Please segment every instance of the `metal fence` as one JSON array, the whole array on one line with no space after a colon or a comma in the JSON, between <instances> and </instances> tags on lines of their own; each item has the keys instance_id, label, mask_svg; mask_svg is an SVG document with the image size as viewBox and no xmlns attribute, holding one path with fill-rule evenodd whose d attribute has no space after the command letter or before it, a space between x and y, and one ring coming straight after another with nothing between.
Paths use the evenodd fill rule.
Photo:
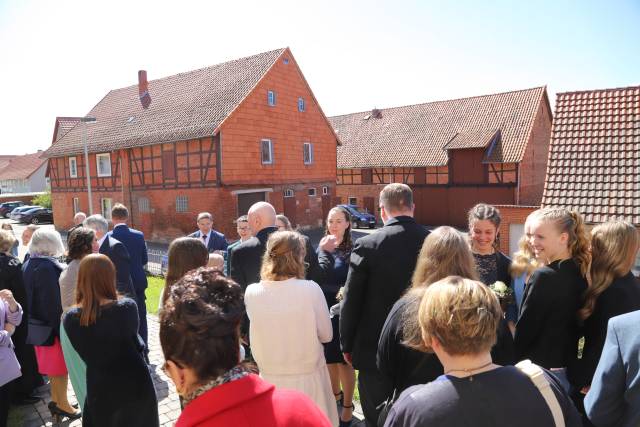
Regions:
<instances>
[{"instance_id":1,"label":"metal fence","mask_svg":"<svg viewBox=\"0 0 640 427\"><path fill-rule=\"evenodd\" d=\"M146 267L147 272L152 275L163 276L166 272L167 256L166 258L167 253L165 251L153 249L148 249L148 263Z\"/></svg>"}]
</instances>

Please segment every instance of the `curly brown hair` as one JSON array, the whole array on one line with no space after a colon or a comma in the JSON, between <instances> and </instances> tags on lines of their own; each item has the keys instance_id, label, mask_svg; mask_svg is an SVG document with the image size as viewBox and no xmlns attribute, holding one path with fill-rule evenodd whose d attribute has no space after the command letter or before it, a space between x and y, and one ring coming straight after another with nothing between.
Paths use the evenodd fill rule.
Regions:
<instances>
[{"instance_id":1,"label":"curly brown hair","mask_svg":"<svg viewBox=\"0 0 640 427\"><path fill-rule=\"evenodd\" d=\"M216 377L227 371L239 363L239 327L245 313L242 287L213 268L202 267L189 273L169 288L164 308L160 314L160 340L165 359L187 366L194 370L199 380L203 382Z\"/></svg>"},{"instance_id":2,"label":"curly brown hair","mask_svg":"<svg viewBox=\"0 0 640 427\"><path fill-rule=\"evenodd\" d=\"M92 229L84 227L78 227L71 232L68 239L68 251L67 258L70 260L78 260L92 253L93 251L92 245L95 238L95 233Z\"/></svg>"}]
</instances>

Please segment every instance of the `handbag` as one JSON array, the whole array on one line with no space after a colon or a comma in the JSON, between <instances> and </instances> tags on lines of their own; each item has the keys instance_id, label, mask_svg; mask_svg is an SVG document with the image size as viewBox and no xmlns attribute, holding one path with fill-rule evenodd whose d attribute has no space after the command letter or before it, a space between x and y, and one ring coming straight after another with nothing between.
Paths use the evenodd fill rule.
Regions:
<instances>
[{"instance_id":1,"label":"handbag","mask_svg":"<svg viewBox=\"0 0 640 427\"><path fill-rule=\"evenodd\" d=\"M380 405L376 408L379 412L377 423L377 427L384 427L387 418L392 407L395 403L398 397L397 389L394 388L392 395L388 398Z\"/></svg>"},{"instance_id":2,"label":"handbag","mask_svg":"<svg viewBox=\"0 0 640 427\"><path fill-rule=\"evenodd\" d=\"M48 325L46 322L30 317L28 320L28 332L26 340L26 343L31 345L38 346L48 346L53 344L52 334L53 330L53 327Z\"/></svg>"},{"instance_id":3,"label":"handbag","mask_svg":"<svg viewBox=\"0 0 640 427\"><path fill-rule=\"evenodd\" d=\"M556 427L565 427L565 422L562 410L557 398L544 374L543 369L529 360L525 360L518 363L516 366L519 370L529 377L541 394L550 410Z\"/></svg>"}]
</instances>

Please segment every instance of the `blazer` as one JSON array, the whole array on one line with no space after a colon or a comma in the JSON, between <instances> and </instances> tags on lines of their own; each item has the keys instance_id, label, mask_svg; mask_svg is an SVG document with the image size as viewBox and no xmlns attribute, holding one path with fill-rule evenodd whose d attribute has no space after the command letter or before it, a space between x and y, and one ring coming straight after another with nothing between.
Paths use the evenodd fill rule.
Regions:
<instances>
[{"instance_id":1,"label":"blazer","mask_svg":"<svg viewBox=\"0 0 640 427\"><path fill-rule=\"evenodd\" d=\"M344 291L340 317L340 336L342 351L346 353L352 353L353 366L357 369L376 370L376 356L379 337L386 318L392 307L408 287L416 264L418 255L423 243L429 232L410 216L399 216L390 220L377 232L361 238L356 241L350 257L350 266Z\"/></svg>"},{"instance_id":2,"label":"blazer","mask_svg":"<svg viewBox=\"0 0 640 427\"><path fill-rule=\"evenodd\" d=\"M514 341L517 360L531 359L535 363L547 369L567 367L575 360L578 346L579 332L577 313L582 303L582 296L587 287L587 282L582 275L576 262L572 259L557 260L535 271L527 284L515 334Z\"/></svg>"},{"instance_id":3,"label":"blazer","mask_svg":"<svg viewBox=\"0 0 640 427\"><path fill-rule=\"evenodd\" d=\"M108 234L106 238L103 242L99 249L99 253L108 256L115 266L116 272L116 283L117 291L122 295L135 296L135 294L131 278L131 259L128 251L124 244Z\"/></svg>"},{"instance_id":4,"label":"blazer","mask_svg":"<svg viewBox=\"0 0 640 427\"><path fill-rule=\"evenodd\" d=\"M176 423L176 427L212 427L223 426L246 427L330 427L331 425L325 414L305 395L299 391L278 389L253 373L241 378L215 387L196 398L185 407Z\"/></svg>"},{"instance_id":5,"label":"blazer","mask_svg":"<svg viewBox=\"0 0 640 427\"><path fill-rule=\"evenodd\" d=\"M605 344L589 391L584 399L585 409L589 420L598 427L612 426L629 427L636 427L640 425L640 334L638 334L638 325L640 325L640 310L634 312L615 317L609 320Z\"/></svg>"},{"instance_id":6,"label":"blazer","mask_svg":"<svg viewBox=\"0 0 640 427\"><path fill-rule=\"evenodd\" d=\"M640 310L640 280L630 272L624 276L614 279L610 286L598 297L592 315L584 321L583 333L585 340L581 359L576 359L573 365L570 365L567 373L570 381L576 388L580 389L591 384L593 376L601 356L606 338L608 321L613 317L634 311Z\"/></svg>"},{"instance_id":7,"label":"blazer","mask_svg":"<svg viewBox=\"0 0 640 427\"><path fill-rule=\"evenodd\" d=\"M62 310L59 282L59 278L63 268L60 264L54 262L47 258L31 257L23 274L28 306L29 319L37 319L53 329L49 339L53 343L53 337L59 336L59 328L61 320Z\"/></svg>"},{"instance_id":8,"label":"blazer","mask_svg":"<svg viewBox=\"0 0 640 427\"><path fill-rule=\"evenodd\" d=\"M218 232L212 229L210 232L210 235L208 243L207 248L209 252L213 252L219 250L226 251L228 244L225 238L224 234ZM188 236L188 237L192 237L200 239L202 238L202 233L198 230Z\"/></svg>"},{"instance_id":9,"label":"blazer","mask_svg":"<svg viewBox=\"0 0 640 427\"><path fill-rule=\"evenodd\" d=\"M130 273L134 289L138 293L143 293L147 286L147 276L144 267L148 262L148 254L144 234L138 230L132 229L125 225L118 225L111 231L110 235L124 244L130 256Z\"/></svg>"}]
</instances>

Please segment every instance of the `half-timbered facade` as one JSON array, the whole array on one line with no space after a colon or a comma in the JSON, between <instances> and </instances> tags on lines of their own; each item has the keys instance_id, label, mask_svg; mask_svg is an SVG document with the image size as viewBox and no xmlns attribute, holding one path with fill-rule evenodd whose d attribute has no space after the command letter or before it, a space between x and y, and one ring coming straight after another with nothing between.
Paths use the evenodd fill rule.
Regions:
<instances>
[{"instance_id":1,"label":"half-timbered facade","mask_svg":"<svg viewBox=\"0 0 640 427\"><path fill-rule=\"evenodd\" d=\"M542 196L552 119L546 88L539 87L519 91L371 111L329 118L342 144L338 148L337 197L343 203L356 204L378 216L378 195L383 186L392 182L403 182L413 187L417 220L423 224L465 226L467 209L480 202L499 204L539 204Z\"/></svg>"},{"instance_id":2,"label":"half-timbered facade","mask_svg":"<svg viewBox=\"0 0 640 427\"><path fill-rule=\"evenodd\" d=\"M52 145L48 152L55 225L63 229L70 226L75 211L89 211L84 144L87 140L93 211L108 216L112 205L119 201L130 207L131 222L153 240L168 240L192 230L197 212L208 211L214 215L214 226L232 237L236 236L232 220L246 212L251 204L260 200L267 200L299 226L319 226L335 195L337 138L288 48L219 64L211 67L147 82L145 72L140 72L138 85L112 91L86 115L97 119L95 123L77 122L68 130L58 117Z\"/></svg>"}]
</instances>

